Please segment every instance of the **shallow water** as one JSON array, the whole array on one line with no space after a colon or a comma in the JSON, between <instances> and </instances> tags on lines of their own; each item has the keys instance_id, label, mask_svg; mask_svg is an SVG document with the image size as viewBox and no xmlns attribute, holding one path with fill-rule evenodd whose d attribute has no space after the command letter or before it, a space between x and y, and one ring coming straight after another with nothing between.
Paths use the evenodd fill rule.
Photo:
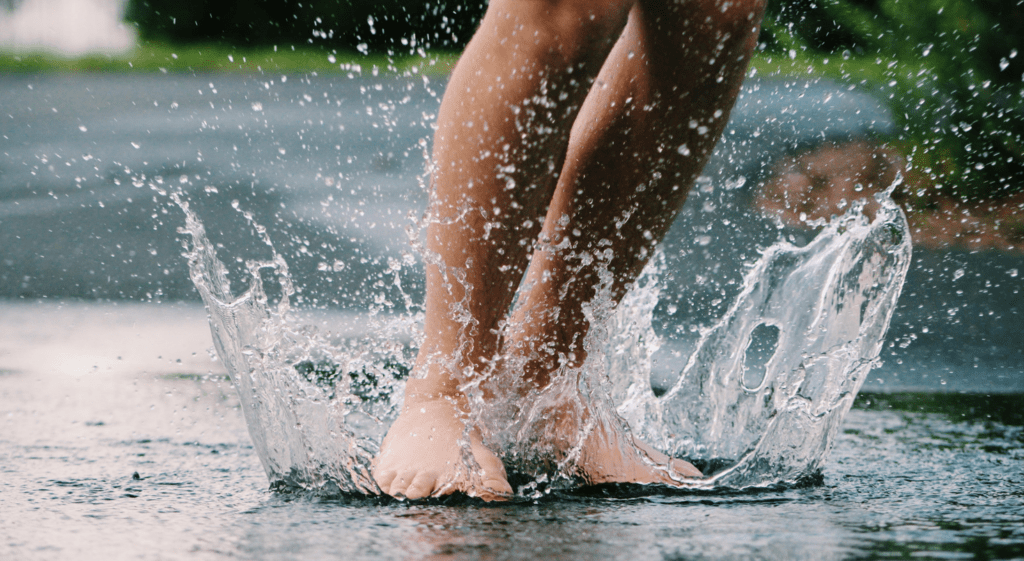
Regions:
<instances>
[{"instance_id":1,"label":"shallow water","mask_svg":"<svg viewBox=\"0 0 1024 561\"><path fill-rule=\"evenodd\" d=\"M153 331L203 332L204 312L190 306L3 304L0 319L3 356L20 371L0 373L0 452L0 559L355 559L370 558L551 559L834 558L1014 559L1024 557L1024 423L1018 406L1024 395L983 396L948 394L862 394L840 433L819 485L754 493L588 496L562 494L542 501L498 506L479 503L417 504L372 499L324 500L272 492L248 438L234 390L204 350L211 343L204 337L169 348ZM117 353L136 348L87 375L72 375L78 365L63 367L52 351L68 345ZM16 335L11 318L33 314L53 323ZM104 331L116 339L90 340L82 328Z\"/></svg>"}]
</instances>

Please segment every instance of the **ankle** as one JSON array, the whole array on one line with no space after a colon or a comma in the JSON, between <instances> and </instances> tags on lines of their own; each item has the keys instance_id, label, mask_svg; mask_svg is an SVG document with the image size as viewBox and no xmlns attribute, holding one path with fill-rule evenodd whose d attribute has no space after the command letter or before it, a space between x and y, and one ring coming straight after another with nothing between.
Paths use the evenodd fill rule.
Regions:
<instances>
[{"instance_id":1,"label":"ankle","mask_svg":"<svg viewBox=\"0 0 1024 561\"><path fill-rule=\"evenodd\" d=\"M410 405L438 401L449 401L461 407L466 402L466 398L450 380L436 380L429 378L422 379L411 379L406 382L405 395L405 404Z\"/></svg>"}]
</instances>

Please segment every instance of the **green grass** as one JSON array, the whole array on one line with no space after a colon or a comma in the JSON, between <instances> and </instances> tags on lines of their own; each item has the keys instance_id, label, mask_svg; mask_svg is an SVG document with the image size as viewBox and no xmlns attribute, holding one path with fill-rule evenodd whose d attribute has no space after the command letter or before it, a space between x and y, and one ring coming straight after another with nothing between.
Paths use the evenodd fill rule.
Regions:
<instances>
[{"instance_id":1,"label":"green grass","mask_svg":"<svg viewBox=\"0 0 1024 561\"><path fill-rule=\"evenodd\" d=\"M898 392L894 393L883 393L861 392L857 397L854 408L870 411L899 411L945 415L953 421L998 422L1008 426L1024 426L1024 412L1020 406L1024 401L1024 395L1018 394L931 393Z\"/></svg>"},{"instance_id":2,"label":"green grass","mask_svg":"<svg viewBox=\"0 0 1024 561\"><path fill-rule=\"evenodd\" d=\"M359 66L363 72L372 72L375 66L380 73L401 74L414 71L435 75L448 73L461 54L452 52L429 52L426 57L406 54L392 57L377 54L365 55L356 52L332 51L306 46L283 46L263 48L247 48L218 44L196 45L175 45L158 42L144 42L130 52L113 55L92 55L68 58L44 52L11 53L0 51L0 72L12 73L59 72L124 72L249 73L272 72L298 73L315 72L319 74L346 73ZM889 60L880 65L874 57L845 59L841 56L819 56L802 52L792 58L784 53L756 53L751 66L759 76L828 76L852 83L867 82L878 84L888 80L892 74L886 67Z\"/></svg>"},{"instance_id":3,"label":"green grass","mask_svg":"<svg viewBox=\"0 0 1024 561\"><path fill-rule=\"evenodd\" d=\"M828 77L844 83L875 86L887 83L903 74L913 76L920 68L908 68L907 62L901 61L897 65L895 59L885 59L874 56L845 57L841 54L829 55L807 52L799 53L795 50L787 53L757 52L751 62L751 72L755 75L779 77ZM898 66L899 74L892 70Z\"/></svg>"},{"instance_id":4,"label":"green grass","mask_svg":"<svg viewBox=\"0 0 1024 561\"><path fill-rule=\"evenodd\" d=\"M430 52L423 56L405 54L392 57L377 54L365 55L355 52L332 51L306 46L283 46L264 48L245 48L219 44L197 45L175 45L158 42L144 42L130 52L113 55L92 55L69 58L43 52L12 53L0 51L0 72L12 73L63 72L116 72L253 73L269 72L330 74L351 72L357 67L362 71L392 74L423 73L430 75L448 74L461 54L452 52ZM893 73L887 68L889 61L878 62L873 56L846 60L841 56L822 56L794 51L794 57L783 53L756 53L751 66L757 76L827 76L846 82L880 84L890 79ZM904 72L913 71L901 63Z\"/></svg>"},{"instance_id":5,"label":"green grass","mask_svg":"<svg viewBox=\"0 0 1024 561\"><path fill-rule=\"evenodd\" d=\"M448 74L458 57L458 53L436 52L428 53L426 57L408 54L392 57L381 55L364 55L357 52L337 52L307 47L282 46L266 48L244 48L222 45L174 45L149 41L140 45L131 51L115 55L93 55L69 58L42 52L20 53L0 52L0 73L140 72L187 73L293 73L346 74L352 72L370 73L374 72L392 75L416 74L439 75Z\"/></svg>"}]
</instances>

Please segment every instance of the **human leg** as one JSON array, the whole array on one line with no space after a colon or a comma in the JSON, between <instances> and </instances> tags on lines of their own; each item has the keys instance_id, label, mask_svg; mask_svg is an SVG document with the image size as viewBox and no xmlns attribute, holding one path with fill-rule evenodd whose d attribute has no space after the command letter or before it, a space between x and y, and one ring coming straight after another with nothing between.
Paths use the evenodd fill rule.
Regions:
<instances>
[{"instance_id":1,"label":"human leg","mask_svg":"<svg viewBox=\"0 0 1024 561\"><path fill-rule=\"evenodd\" d=\"M494 0L451 77L440 111L434 146L433 192L426 236L427 273L425 339L415 366L416 378L408 383L403 411L389 431L375 465L374 475L383 493L412 498L461 491L489 498L509 492L501 462L481 444L478 430L465 427L466 400L460 388L485 372L497 351L499 323L503 321L527 263L527 254L540 228L565 153L570 127L593 78L623 27L632 0L593 2L586 0ZM469 435L472 453L482 472L477 478L466 473L459 441Z\"/></svg>"},{"instance_id":2,"label":"human leg","mask_svg":"<svg viewBox=\"0 0 1024 561\"><path fill-rule=\"evenodd\" d=\"M763 0L691 0L681 3L641 0L630 14L626 28L610 54L573 125L566 159L526 279L526 290L512 318L505 352L519 357L526 376L539 389L549 385L553 373L566 365L579 366L585 358L584 338L589 329L583 306L596 296L602 270L611 274L610 298L617 303L635 279L671 223L724 128L754 46L764 6ZM585 446L579 464L590 481L672 482L664 470L650 469L641 456L666 464L668 459L645 447L623 450L617 435L595 433ZM573 432L587 419L561 420L563 431ZM700 475L691 466L680 461L672 466L683 475Z\"/></svg>"}]
</instances>

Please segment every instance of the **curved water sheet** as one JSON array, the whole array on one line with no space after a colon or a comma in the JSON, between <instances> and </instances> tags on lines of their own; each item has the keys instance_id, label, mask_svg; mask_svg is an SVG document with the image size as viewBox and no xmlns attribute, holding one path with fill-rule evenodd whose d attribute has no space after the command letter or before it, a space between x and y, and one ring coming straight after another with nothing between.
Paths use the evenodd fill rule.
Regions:
<instances>
[{"instance_id":1,"label":"curved water sheet","mask_svg":"<svg viewBox=\"0 0 1024 561\"><path fill-rule=\"evenodd\" d=\"M704 333L678 381L661 397L654 396L644 367L657 347L649 319L637 321L637 314L652 310L657 296L638 306L624 302L615 319L620 325L613 331L638 342L633 353L617 353L607 368L630 382L619 384L615 391L619 398L618 412L642 439L671 455L692 459L714 471L706 486L739 488L801 483L817 476L842 422L869 372L875 365L911 260L911 245L905 215L884 193L878 196L881 206L873 221L864 216L861 204L823 228L812 242L801 248L782 241L768 248L746 275L742 292L721 321ZM645 298L641 290L634 298Z\"/></svg>"},{"instance_id":2,"label":"curved water sheet","mask_svg":"<svg viewBox=\"0 0 1024 561\"><path fill-rule=\"evenodd\" d=\"M419 330L417 318L360 318L360 336L342 340L300 322L291 311L289 301L294 292L285 260L275 252L271 261L248 261L249 285L240 295L232 295L227 269L217 258L215 248L207 239L203 225L180 197L174 198L186 215L186 225L180 232L191 235L192 245L186 254L192 279L207 306L215 348L240 396L241 407L254 445L273 487L283 489L298 489L328 496L346 493L375 494L380 493L369 471L386 429L397 415L404 389L412 333ZM277 305L271 305L264 289L263 272L267 271L280 284L281 294ZM269 246L265 229L251 224Z\"/></svg>"},{"instance_id":3,"label":"curved water sheet","mask_svg":"<svg viewBox=\"0 0 1024 561\"><path fill-rule=\"evenodd\" d=\"M526 497L537 496L538 482L560 487L578 482L574 466L587 430L613 435L628 429L656 448L713 469L711 478L680 482L691 488L741 488L800 483L819 472L844 416L877 357L909 265L911 249L905 216L885 195L873 221L862 215L863 204L825 226L812 243L802 248L781 242L769 247L745 277L744 288L726 316L704 334L677 383L659 398L650 387L651 360L659 345L651 320L660 290L656 264L617 307L594 305L589 312L593 328L586 341L588 356L582 368L543 391L473 415L493 428L489 441L518 474L537 478L518 489ZM254 445L273 484L325 494L380 492L370 474L371 462L401 403L409 364L421 332L422 318L414 315L365 323L358 338L340 340L300 324L289 309L291 283L284 260L275 253L272 261L248 263L251 284L238 297L231 293L226 271L187 202L179 200L193 244L187 254L191 275L208 308L215 345L236 386ZM570 415L574 410L583 421L576 436L551 432L551 414ZM260 272L273 271L283 291L277 306L269 305ZM620 439L608 442L624 448L633 447ZM253 225L269 246L265 231Z\"/></svg>"}]
</instances>

